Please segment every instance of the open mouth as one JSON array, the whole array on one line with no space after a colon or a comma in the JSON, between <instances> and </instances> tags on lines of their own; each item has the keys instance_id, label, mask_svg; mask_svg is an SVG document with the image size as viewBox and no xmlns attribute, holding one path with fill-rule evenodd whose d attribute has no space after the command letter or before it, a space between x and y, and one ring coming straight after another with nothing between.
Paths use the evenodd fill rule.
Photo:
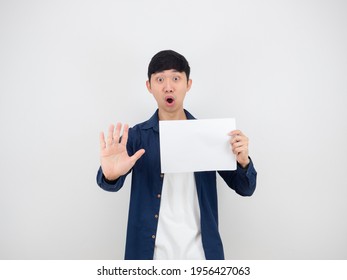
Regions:
<instances>
[{"instance_id":1,"label":"open mouth","mask_svg":"<svg viewBox=\"0 0 347 280\"><path fill-rule=\"evenodd\" d=\"M168 105L169 104L170 105L174 103L174 98L170 96L166 97L165 99Z\"/></svg>"}]
</instances>

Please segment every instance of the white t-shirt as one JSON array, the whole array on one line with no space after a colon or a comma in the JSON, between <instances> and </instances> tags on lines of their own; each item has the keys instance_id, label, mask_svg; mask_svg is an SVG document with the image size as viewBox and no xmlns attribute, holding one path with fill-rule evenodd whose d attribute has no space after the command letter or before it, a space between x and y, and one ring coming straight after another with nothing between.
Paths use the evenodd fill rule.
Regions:
<instances>
[{"instance_id":1,"label":"white t-shirt","mask_svg":"<svg viewBox=\"0 0 347 280\"><path fill-rule=\"evenodd\" d=\"M200 211L197 194L194 173L169 173L164 175L164 179L161 200L159 217L154 254L154 259L161 260L176 260L189 259L187 260L206 259L202 245L200 223Z\"/></svg>"}]
</instances>

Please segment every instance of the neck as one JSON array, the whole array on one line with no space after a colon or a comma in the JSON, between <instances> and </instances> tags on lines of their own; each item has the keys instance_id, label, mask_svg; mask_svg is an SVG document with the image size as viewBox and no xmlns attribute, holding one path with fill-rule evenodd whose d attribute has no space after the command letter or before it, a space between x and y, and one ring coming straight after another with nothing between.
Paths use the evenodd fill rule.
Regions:
<instances>
[{"instance_id":1,"label":"neck","mask_svg":"<svg viewBox=\"0 0 347 280\"><path fill-rule=\"evenodd\" d=\"M187 118L183 109L180 110L175 112L166 112L160 109L159 108L158 117L159 115L159 120L186 120Z\"/></svg>"}]
</instances>

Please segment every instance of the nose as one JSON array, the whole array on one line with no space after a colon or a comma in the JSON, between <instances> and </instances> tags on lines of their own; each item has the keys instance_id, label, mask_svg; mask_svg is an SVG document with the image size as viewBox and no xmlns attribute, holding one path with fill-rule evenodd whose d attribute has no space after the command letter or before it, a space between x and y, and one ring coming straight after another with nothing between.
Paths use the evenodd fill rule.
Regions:
<instances>
[{"instance_id":1,"label":"nose","mask_svg":"<svg viewBox=\"0 0 347 280\"><path fill-rule=\"evenodd\" d=\"M173 87L171 82L170 79L166 79L164 87L164 90L167 94L167 92L173 92Z\"/></svg>"}]
</instances>

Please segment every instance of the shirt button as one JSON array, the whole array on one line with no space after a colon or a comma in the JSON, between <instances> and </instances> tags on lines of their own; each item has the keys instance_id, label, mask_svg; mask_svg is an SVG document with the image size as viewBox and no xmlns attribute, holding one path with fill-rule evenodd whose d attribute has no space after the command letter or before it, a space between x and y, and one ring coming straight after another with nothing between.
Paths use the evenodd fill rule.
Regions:
<instances>
[{"instance_id":1,"label":"shirt button","mask_svg":"<svg viewBox=\"0 0 347 280\"><path fill-rule=\"evenodd\" d=\"M164 177L164 173L161 173L160 176L162 179Z\"/></svg>"},{"instance_id":2,"label":"shirt button","mask_svg":"<svg viewBox=\"0 0 347 280\"><path fill-rule=\"evenodd\" d=\"M161 194L157 194L157 198L160 198L161 196Z\"/></svg>"},{"instance_id":3,"label":"shirt button","mask_svg":"<svg viewBox=\"0 0 347 280\"><path fill-rule=\"evenodd\" d=\"M152 239L155 239L155 235L152 235Z\"/></svg>"},{"instance_id":4,"label":"shirt button","mask_svg":"<svg viewBox=\"0 0 347 280\"><path fill-rule=\"evenodd\" d=\"M157 219L159 216L157 213L154 217Z\"/></svg>"}]
</instances>

